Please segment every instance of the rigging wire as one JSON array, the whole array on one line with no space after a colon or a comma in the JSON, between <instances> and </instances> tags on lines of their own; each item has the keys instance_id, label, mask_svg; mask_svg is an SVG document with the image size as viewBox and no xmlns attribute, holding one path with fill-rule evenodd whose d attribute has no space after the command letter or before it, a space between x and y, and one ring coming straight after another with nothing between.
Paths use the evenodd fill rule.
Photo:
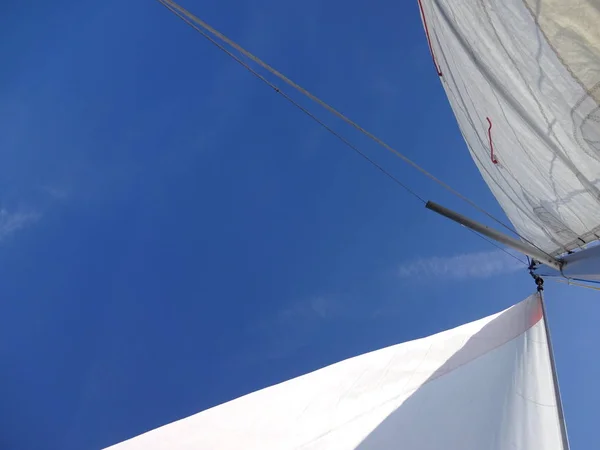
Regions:
<instances>
[{"instance_id":1,"label":"rigging wire","mask_svg":"<svg viewBox=\"0 0 600 450\"><path fill-rule=\"evenodd\" d=\"M600 286L592 286L582 283L575 282L568 279L556 278L552 277L551 279L556 282L558 282L562 283L576 286L590 289L600 291Z\"/></svg>"},{"instance_id":2,"label":"rigging wire","mask_svg":"<svg viewBox=\"0 0 600 450\"><path fill-rule=\"evenodd\" d=\"M342 142L351 149L379 170L385 175L424 204L426 204L426 200L375 161L368 156L355 145L330 127L308 110L301 105L270 81L260 74L198 27L194 23L190 23L184 16L180 15L178 11L172 9L166 4L164 5L185 22L197 31L214 45L241 65L253 75L265 83L289 102ZM162 0L158 1L164 4Z\"/></svg>"},{"instance_id":3,"label":"rigging wire","mask_svg":"<svg viewBox=\"0 0 600 450\"><path fill-rule=\"evenodd\" d=\"M218 31L202 20L171 0L157 0L164 6L197 31L204 37L281 95L316 121L327 130L343 141L351 148L377 167L381 171L423 202L423 199L352 145L347 140L320 121L314 115L291 99L291 98L263 76L259 74L246 63L236 56L213 38L209 35L214 36L257 64L279 79L321 106L411 166L447 190L496 222L517 236L535 247L551 258L553 257L534 243L520 234L508 225L444 182L420 166L402 153L392 147L347 117L319 98L297 84L275 69Z\"/></svg>"},{"instance_id":4,"label":"rigging wire","mask_svg":"<svg viewBox=\"0 0 600 450\"><path fill-rule=\"evenodd\" d=\"M197 31L210 42L259 79L285 98L289 102L350 148L380 171L394 182L416 198L425 205L426 200L368 156L343 136L334 130L284 92L274 84L256 71L198 27L177 11L172 9L169 5L164 4L162 0L158 0L166 7L181 19ZM464 227L468 230L524 265L528 266L528 263L511 253L491 240L471 229Z\"/></svg>"},{"instance_id":5,"label":"rigging wire","mask_svg":"<svg viewBox=\"0 0 600 450\"><path fill-rule=\"evenodd\" d=\"M600 284L600 281L593 280L589 280L577 278L570 278L564 277L570 280L582 282L586 283L599 284Z\"/></svg>"},{"instance_id":6,"label":"rigging wire","mask_svg":"<svg viewBox=\"0 0 600 450\"><path fill-rule=\"evenodd\" d=\"M465 227L465 228L497 248L516 260L520 263L526 265L524 266L529 267L528 263L522 259L511 253L505 248L495 243L495 242L481 234L467 227Z\"/></svg>"}]
</instances>

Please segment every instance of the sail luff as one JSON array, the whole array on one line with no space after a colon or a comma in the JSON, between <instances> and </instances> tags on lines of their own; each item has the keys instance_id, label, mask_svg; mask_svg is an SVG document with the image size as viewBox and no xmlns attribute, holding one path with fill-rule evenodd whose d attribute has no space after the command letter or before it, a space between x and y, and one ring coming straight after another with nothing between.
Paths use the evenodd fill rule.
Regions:
<instances>
[{"instance_id":1,"label":"sail luff","mask_svg":"<svg viewBox=\"0 0 600 450\"><path fill-rule=\"evenodd\" d=\"M559 420L563 450L569 450L570 448L563 406L555 360L553 347L547 315L547 311L543 293L543 291L539 291L538 293L541 306L548 351L553 381L555 399L556 399L558 419Z\"/></svg>"}]
</instances>

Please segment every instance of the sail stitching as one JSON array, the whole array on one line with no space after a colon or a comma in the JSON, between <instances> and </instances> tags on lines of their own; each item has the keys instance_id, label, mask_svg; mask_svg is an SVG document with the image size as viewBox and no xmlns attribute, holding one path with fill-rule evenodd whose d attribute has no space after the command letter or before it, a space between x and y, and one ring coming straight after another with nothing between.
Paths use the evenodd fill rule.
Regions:
<instances>
[{"instance_id":1,"label":"sail stitching","mask_svg":"<svg viewBox=\"0 0 600 450\"><path fill-rule=\"evenodd\" d=\"M569 251L582 246L576 241L583 240L586 245L587 244L596 240L599 240L600 238L597 233L600 233L600 225L585 233L578 236L578 238L563 245L566 250ZM553 256L559 256L562 252L560 249L552 253Z\"/></svg>"}]
</instances>

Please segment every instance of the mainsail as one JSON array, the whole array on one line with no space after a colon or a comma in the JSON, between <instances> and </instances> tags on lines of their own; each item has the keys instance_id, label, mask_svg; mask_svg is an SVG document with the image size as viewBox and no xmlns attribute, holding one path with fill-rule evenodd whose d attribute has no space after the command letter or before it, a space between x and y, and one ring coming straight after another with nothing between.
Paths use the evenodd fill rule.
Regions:
<instances>
[{"instance_id":1,"label":"mainsail","mask_svg":"<svg viewBox=\"0 0 600 450\"><path fill-rule=\"evenodd\" d=\"M600 238L600 12L597 1L591 0L420 0L422 17L436 67L466 143L481 174L520 235L544 251L557 256Z\"/></svg>"},{"instance_id":2,"label":"mainsail","mask_svg":"<svg viewBox=\"0 0 600 450\"><path fill-rule=\"evenodd\" d=\"M469 450L518 448L524 450L564 450L559 403L540 294L534 294L518 304L502 312L435 335L382 349L346 360L294 379L247 395L115 445L111 450L184 450L293 450L387 450L391 448Z\"/></svg>"}]
</instances>

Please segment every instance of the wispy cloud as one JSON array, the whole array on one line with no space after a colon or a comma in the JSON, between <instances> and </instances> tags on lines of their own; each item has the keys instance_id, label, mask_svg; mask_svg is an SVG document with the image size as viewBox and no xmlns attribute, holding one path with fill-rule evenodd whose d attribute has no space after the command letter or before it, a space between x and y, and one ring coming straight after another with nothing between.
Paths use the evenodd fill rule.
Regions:
<instances>
[{"instance_id":1,"label":"wispy cloud","mask_svg":"<svg viewBox=\"0 0 600 450\"><path fill-rule=\"evenodd\" d=\"M44 186L41 188L55 200L63 200L67 198L68 197L68 193L65 189L54 186Z\"/></svg>"},{"instance_id":2,"label":"wispy cloud","mask_svg":"<svg viewBox=\"0 0 600 450\"><path fill-rule=\"evenodd\" d=\"M283 309L277 313L276 321L285 322L288 320L309 319L326 319L336 314L340 310L338 302L333 298L329 296L316 296L294 304L287 308Z\"/></svg>"},{"instance_id":3,"label":"wispy cloud","mask_svg":"<svg viewBox=\"0 0 600 450\"><path fill-rule=\"evenodd\" d=\"M345 316L346 312L345 305L332 295L316 295L304 299L288 303L280 309L266 315L258 322L249 325L247 330L250 342L254 341L254 347L245 348L243 352L235 358L238 363L246 364L250 362L278 359L286 357L315 342L316 334L327 323Z\"/></svg>"},{"instance_id":4,"label":"wispy cloud","mask_svg":"<svg viewBox=\"0 0 600 450\"><path fill-rule=\"evenodd\" d=\"M37 221L41 216L41 214L36 212L19 212L11 213L4 209L0 209L0 241L5 240L19 230Z\"/></svg>"},{"instance_id":5,"label":"wispy cloud","mask_svg":"<svg viewBox=\"0 0 600 450\"><path fill-rule=\"evenodd\" d=\"M462 280L476 278L486 278L503 273L508 273L523 269L524 266L512 257L500 250L494 251L469 253L446 257L436 257L420 258L416 260L402 264L398 269L398 275L403 278L419 278L433 276L440 278L454 280Z\"/></svg>"}]
</instances>

